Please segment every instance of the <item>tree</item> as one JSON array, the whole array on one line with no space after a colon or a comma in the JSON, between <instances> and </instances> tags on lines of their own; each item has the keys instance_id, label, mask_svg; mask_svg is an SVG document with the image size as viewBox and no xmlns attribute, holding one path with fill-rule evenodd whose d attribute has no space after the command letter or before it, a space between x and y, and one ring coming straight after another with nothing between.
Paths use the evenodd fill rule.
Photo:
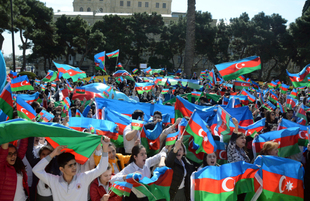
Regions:
<instances>
[{"instance_id":1,"label":"tree","mask_svg":"<svg viewBox=\"0 0 310 201\"><path fill-rule=\"evenodd\" d=\"M191 74L191 70L193 66L195 54L195 4L196 4L195 0L188 0L188 6L186 18L187 18L186 36L185 55L184 66L184 70L187 76L188 76Z\"/></svg>"},{"instance_id":2,"label":"tree","mask_svg":"<svg viewBox=\"0 0 310 201\"><path fill-rule=\"evenodd\" d=\"M303 16L308 9L309 9L310 5L310 0L306 0L304 6L302 10L302 14Z\"/></svg>"}]
</instances>

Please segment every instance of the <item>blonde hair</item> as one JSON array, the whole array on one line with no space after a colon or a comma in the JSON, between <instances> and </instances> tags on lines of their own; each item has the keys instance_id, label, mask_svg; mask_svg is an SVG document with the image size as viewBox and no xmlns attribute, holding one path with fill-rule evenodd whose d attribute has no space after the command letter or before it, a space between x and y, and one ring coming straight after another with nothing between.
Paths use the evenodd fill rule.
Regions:
<instances>
[{"instance_id":1,"label":"blonde hair","mask_svg":"<svg viewBox=\"0 0 310 201\"><path fill-rule=\"evenodd\" d=\"M279 144L277 142L269 141L267 142L265 142L263 146L262 151L259 153L262 155L269 155L268 151L269 152L273 150L274 149L275 149L279 147Z\"/></svg>"}]
</instances>

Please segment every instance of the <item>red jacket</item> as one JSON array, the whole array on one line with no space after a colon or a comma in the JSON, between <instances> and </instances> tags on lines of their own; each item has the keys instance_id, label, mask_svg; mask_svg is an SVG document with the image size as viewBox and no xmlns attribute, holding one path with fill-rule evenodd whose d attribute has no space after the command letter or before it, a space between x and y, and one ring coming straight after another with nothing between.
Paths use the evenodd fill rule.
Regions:
<instances>
[{"instance_id":1,"label":"red jacket","mask_svg":"<svg viewBox=\"0 0 310 201\"><path fill-rule=\"evenodd\" d=\"M16 189L17 178L17 174L14 167L13 166L8 164L6 160L8 153L8 149L3 149L0 145L0 201L10 201L14 200L15 193ZM25 155L27 150L28 138L21 140L17 156L21 159L23 159ZM27 182L27 175L26 171L22 171L23 177L23 183L24 189L26 189L29 196L29 190Z\"/></svg>"},{"instance_id":2,"label":"red jacket","mask_svg":"<svg viewBox=\"0 0 310 201\"><path fill-rule=\"evenodd\" d=\"M100 201L104 194L107 194L103 186L99 186L98 178L96 178L91 184L90 189L90 193L91 201ZM122 197L121 197L117 195L113 192L110 193L109 201L122 201ZM109 183L110 185L111 188L111 183Z\"/></svg>"}]
</instances>

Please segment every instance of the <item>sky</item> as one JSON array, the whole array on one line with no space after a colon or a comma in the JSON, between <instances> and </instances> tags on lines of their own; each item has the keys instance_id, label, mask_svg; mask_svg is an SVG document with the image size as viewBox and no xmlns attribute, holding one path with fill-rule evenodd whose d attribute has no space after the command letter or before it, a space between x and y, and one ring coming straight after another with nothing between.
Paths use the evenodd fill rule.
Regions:
<instances>
[{"instance_id":1,"label":"sky","mask_svg":"<svg viewBox=\"0 0 310 201\"><path fill-rule=\"evenodd\" d=\"M224 19L228 20L231 18L239 17L243 12L247 12L250 18L259 13L263 11L266 15L270 15L274 13L278 13L279 14L288 21L287 25L292 22L294 22L296 18L300 17L305 0L240 0L196 0L196 10L204 12L207 11L211 13L213 19ZM47 7L52 7L54 10L54 12L61 11L73 11L73 0L39 0L45 2ZM12 53L12 37L9 32L5 32L3 35L5 39L2 51L5 57ZM172 0L172 11L187 11L187 0ZM15 55L21 55L22 51L17 46L21 44L19 36L19 32L14 34L15 42ZM28 50L26 54L28 54L32 51Z\"/></svg>"}]
</instances>

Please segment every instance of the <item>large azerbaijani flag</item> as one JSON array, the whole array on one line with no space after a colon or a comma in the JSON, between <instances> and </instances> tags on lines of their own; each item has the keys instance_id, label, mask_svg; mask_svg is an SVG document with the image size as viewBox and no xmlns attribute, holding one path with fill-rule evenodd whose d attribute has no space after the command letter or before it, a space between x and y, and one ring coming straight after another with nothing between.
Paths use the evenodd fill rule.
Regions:
<instances>
[{"instance_id":1,"label":"large azerbaijani flag","mask_svg":"<svg viewBox=\"0 0 310 201\"><path fill-rule=\"evenodd\" d=\"M48 141L54 148L60 145L69 145L64 151L74 154L77 162L81 164L84 164L92 154L100 142L101 136L76 131L62 125L53 123L38 123L30 121L26 121L22 119L15 119L10 121L0 122L0 144L2 144L20 139L31 137L45 137ZM8 133L14 133L14 135L8 135Z\"/></svg>"},{"instance_id":2,"label":"large azerbaijani flag","mask_svg":"<svg viewBox=\"0 0 310 201\"><path fill-rule=\"evenodd\" d=\"M95 66L96 70L101 70L106 72L105 63L105 51L99 53L95 55L94 54L94 58Z\"/></svg>"},{"instance_id":3,"label":"large azerbaijani flag","mask_svg":"<svg viewBox=\"0 0 310 201\"><path fill-rule=\"evenodd\" d=\"M253 148L254 146L253 152L255 149L256 153L262 152L261 151L265 142L269 141L273 141L279 143L279 150L278 155L281 157L287 157L301 152L298 146L299 134L300 130L299 127L289 127L291 128L284 129L277 131L273 131L261 134L253 140Z\"/></svg>"},{"instance_id":4,"label":"large azerbaijani flag","mask_svg":"<svg viewBox=\"0 0 310 201\"><path fill-rule=\"evenodd\" d=\"M118 195L118 196L122 197L123 195L125 196L129 196L131 192L131 190L133 186L133 185L127 182L123 182L115 181L112 186L111 189L111 191Z\"/></svg>"},{"instance_id":5,"label":"large azerbaijani flag","mask_svg":"<svg viewBox=\"0 0 310 201\"><path fill-rule=\"evenodd\" d=\"M304 201L304 182L303 184L304 176L304 169L301 163L297 161L285 158L273 156L265 155L257 157L253 165L257 165L261 167L258 173L262 180L262 192L258 200L285 200Z\"/></svg>"},{"instance_id":6,"label":"large azerbaijani flag","mask_svg":"<svg viewBox=\"0 0 310 201\"><path fill-rule=\"evenodd\" d=\"M238 129L239 132L241 132L245 133L246 136L253 136L253 134L258 133L265 127L266 118L264 118L246 127L239 126Z\"/></svg>"},{"instance_id":7,"label":"large azerbaijani flag","mask_svg":"<svg viewBox=\"0 0 310 201\"><path fill-rule=\"evenodd\" d=\"M262 69L261 68L261 62L260 57L256 56L252 56L252 57L245 58L240 60L215 65L220 74L223 78L225 81L235 79L239 77L241 75L250 73L254 71Z\"/></svg>"},{"instance_id":8,"label":"large azerbaijani flag","mask_svg":"<svg viewBox=\"0 0 310 201\"><path fill-rule=\"evenodd\" d=\"M309 64L303 68L300 72L296 74L292 74L290 73L286 70L289 77L294 87L299 87L308 86L309 83L308 78L309 76L310 78L310 64Z\"/></svg>"},{"instance_id":9,"label":"large azerbaijani flag","mask_svg":"<svg viewBox=\"0 0 310 201\"><path fill-rule=\"evenodd\" d=\"M24 76L20 76L14 79L12 79L11 84L11 88L12 92L18 91L29 90L34 90L34 89L31 85L28 79L27 75L22 75Z\"/></svg>"},{"instance_id":10,"label":"large azerbaijani flag","mask_svg":"<svg viewBox=\"0 0 310 201\"><path fill-rule=\"evenodd\" d=\"M58 72L55 72L51 70L49 70L47 74L42 80L44 82L48 82L57 81L57 78L59 81L58 76Z\"/></svg>"},{"instance_id":11,"label":"large azerbaijani flag","mask_svg":"<svg viewBox=\"0 0 310 201\"><path fill-rule=\"evenodd\" d=\"M10 83L8 83L3 89L0 95L0 108L11 120L13 117L13 101L11 89Z\"/></svg>"},{"instance_id":12,"label":"large azerbaijani flag","mask_svg":"<svg viewBox=\"0 0 310 201\"><path fill-rule=\"evenodd\" d=\"M173 172L173 170L165 166L163 167L158 167L154 170L152 179L147 177L142 178L142 175L138 173L132 173L127 175L126 178L126 182L127 182L133 185L132 192L138 191L147 196L149 201L153 201L163 199L169 201L170 201L170 196L169 192L172 180Z\"/></svg>"},{"instance_id":13,"label":"large azerbaijani flag","mask_svg":"<svg viewBox=\"0 0 310 201\"><path fill-rule=\"evenodd\" d=\"M140 140L142 145L146 148L147 154L148 156L152 156L156 154L160 151L160 135L162 132L162 122L158 122L153 130L149 130L144 127L143 128L140 135Z\"/></svg>"},{"instance_id":14,"label":"large azerbaijani flag","mask_svg":"<svg viewBox=\"0 0 310 201\"><path fill-rule=\"evenodd\" d=\"M238 194L254 192L259 187L255 188L255 181L260 179L259 174L258 176L259 167L255 165L247 163L243 161L238 162L225 164L219 167L215 166L207 166L199 171L192 174L191 192L191 200L199 201L206 200L237 200L237 196ZM258 193L254 195L252 199L256 200L260 194L258 190Z\"/></svg>"},{"instance_id":15,"label":"large azerbaijani flag","mask_svg":"<svg viewBox=\"0 0 310 201\"><path fill-rule=\"evenodd\" d=\"M74 82L78 81L78 79L87 78L86 73L78 68L76 68L66 64L59 64L55 62L54 63L59 72L63 73L62 76L63 78L67 79L71 78L73 81Z\"/></svg>"},{"instance_id":16,"label":"large azerbaijani flag","mask_svg":"<svg viewBox=\"0 0 310 201\"><path fill-rule=\"evenodd\" d=\"M206 126L207 126L205 122L204 122L196 111L195 110L185 129L186 132L191 135L194 139L194 143L200 147L196 150L196 153L203 152L209 154L210 154L216 151L217 147L215 143L211 133L209 131Z\"/></svg>"},{"instance_id":17,"label":"large azerbaijani flag","mask_svg":"<svg viewBox=\"0 0 310 201\"><path fill-rule=\"evenodd\" d=\"M154 86L153 83L135 83L135 90L136 90L138 94L143 94L144 92L148 92L152 90Z\"/></svg>"},{"instance_id":18,"label":"large azerbaijani flag","mask_svg":"<svg viewBox=\"0 0 310 201\"><path fill-rule=\"evenodd\" d=\"M232 124L229 122L233 121L230 119L232 119L231 115L220 106L218 106L216 117L217 121L217 125L216 125L215 129L213 129L214 134L219 136L223 136L225 142L226 141L229 139L230 139L230 135L232 134L234 127L229 126Z\"/></svg>"}]
</instances>

